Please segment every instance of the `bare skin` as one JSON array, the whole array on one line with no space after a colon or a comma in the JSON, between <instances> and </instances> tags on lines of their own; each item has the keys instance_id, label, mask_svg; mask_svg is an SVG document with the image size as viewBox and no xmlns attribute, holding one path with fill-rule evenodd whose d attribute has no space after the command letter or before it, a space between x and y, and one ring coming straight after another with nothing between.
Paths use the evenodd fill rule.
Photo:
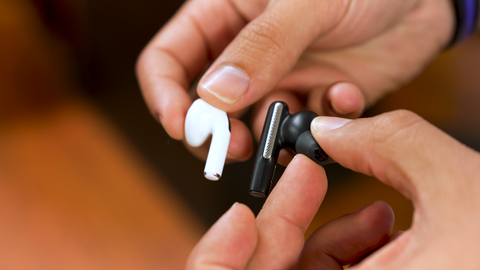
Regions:
<instances>
[{"instance_id":1,"label":"bare skin","mask_svg":"<svg viewBox=\"0 0 480 270\"><path fill-rule=\"evenodd\" d=\"M295 111L307 108L321 115L332 115L353 118L359 116L365 107L372 104L387 93L407 83L422 71L425 66L433 60L449 41L453 30L453 13L450 0L313 0L309 1L265 0L191 0L186 3L171 20L149 43L140 56L137 65L137 74L145 100L151 112L162 124L171 137L180 140L184 138L183 127L186 113L192 101L188 91L190 84L208 64L212 63L200 81L197 91L199 96L211 104L235 116L254 103L256 108L252 126L253 133L258 138L268 104L273 100L283 100ZM232 160L246 160L252 153L252 140L249 128L240 121L232 120L232 140L228 157ZM199 156L204 156L207 150L202 148L194 151Z\"/></svg>"},{"instance_id":2,"label":"bare skin","mask_svg":"<svg viewBox=\"0 0 480 270\"><path fill-rule=\"evenodd\" d=\"M479 264L480 236L480 199L478 195L480 179L480 154L463 145L413 113L405 111L396 111L371 118L354 120L331 117L319 117L312 124L312 132L315 138L328 154L343 166L364 174L374 176L380 181L395 188L412 201L415 209L413 222L410 229L398 235L389 236L393 223L393 212L385 202L375 202L362 209L333 221L319 228L304 242L303 234L321 203L327 188L326 176L322 168L303 156L297 155L290 164L256 219L246 205L236 204L205 234L191 254L187 264L188 270L229 269L310 269L343 269L343 265L354 263L353 269L478 269Z\"/></svg>"}]
</instances>

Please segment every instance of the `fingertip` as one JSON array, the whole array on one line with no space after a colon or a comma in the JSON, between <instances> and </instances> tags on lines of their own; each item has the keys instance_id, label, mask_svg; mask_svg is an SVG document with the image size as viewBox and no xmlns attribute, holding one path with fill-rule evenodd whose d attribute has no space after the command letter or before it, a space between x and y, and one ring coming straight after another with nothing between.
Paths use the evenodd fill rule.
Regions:
<instances>
[{"instance_id":1,"label":"fingertip","mask_svg":"<svg viewBox=\"0 0 480 270\"><path fill-rule=\"evenodd\" d=\"M247 223L251 222L255 223L255 217L253 213L248 206L242 203L236 202L235 202L228 211L231 215L235 215L237 219L243 220L247 220Z\"/></svg>"},{"instance_id":2,"label":"fingertip","mask_svg":"<svg viewBox=\"0 0 480 270\"><path fill-rule=\"evenodd\" d=\"M198 84L197 91L199 95L208 102L221 109L227 111L235 110L239 109L235 105L242 99L250 85L250 76L242 69L234 65L212 66L213 71L208 71Z\"/></svg>"},{"instance_id":3,"label":"fingertip","mask_svg":"<svg viewBox=\"0 0 480 270\"><path fill-rule=\"evenodd\" d=\"M365 106L365 99L361 91L355 84L347 82L342 82L335 84L327 90L327 102L329 102L330 107L335 115L340 116L351 118L359 117L363 111Z\"/></svg>"},{"instance_id":4,"label":"fingertip","mask_svg":"<svg viewBox=\"0 0 480 270\"><path fill-rule=\"evenodd\" d=\"M257 224L259 232L259 243L255 255L250 262L249 267L253 269L276 269L291 268L296 264L304 246L305 233L320 205L326 193L327 183L325 172L322 167L318 165L305 156L298 155L294 157L267 199L262 209L257 217Z\"/></svg>"},{"instance_id":5,"label":"fingertip","mask_svg":"<svg viewBox=\"0 0 480 270\"><path fill-rule=\"evenodd\" d=\"M314 136L323 132L329 131L340 128L346 124L352 121L351 119L347 119L338 117L331 117L319 116L315 118L314 118L311 123L311 129Z\"/></svg>"},{"instance_id":6,"label":"fingertip","mask_svg":"<svg viewBox=\"0 0 480 270\"><path fill-rule=\"evenodd\" d=\"M187 112L192 103L190 99L184 96L183 99L170 102L164 102L163 106L161 111L157 109L157 115L160 122L166 131L169 135L171 137L177 140L181 140L184 138L185 122Z\"/></svg>"},{"instance_id":7,"label":"fingertip","mask_svg":"<svg viewBox=\"0 0 480 270\"><path fill-rule=\"evenodd\" d=\"M273 204L277 212L284 216L289 216L290 220L297 221L301 228L305 231L321 203L326 193L328 187L328 183L324 168L320 166L304 155L295 155L288 165L283 174L267 199L264 208L271 207Z\"/></svg>"},{"instance_id":8,"label":"fingertip","mask_svg":"<svg viewBox=\"0 0 480 270\"><path fill-rule=\"evenodd\" d=\"M187 112L191 105L192 101L187 92L176 82L169 79L160 78L142 88L143 95L146 103L153 117L162 125L169 136L177 140L182 140L184 136L184 125Z\"/></svg>"},{"instance_id":9,"label":"fingertip","mask_svg":"<svg viewBox=\"0 0 480 270\"><path fill-rule=\"evenodd\" d=\"M158 112L157 112L154 117L164 128L165 132L172 138L176 140L182 140L184 137L184 126L186 114L184 116L183 114L178 116L175 120L167 119L165 117L162 113Z\"/></svg>"},{"instance_id":10,"label":"fingertip","mask_svg":"<svg viewBox=\"0 0 480 270\"><path fill-rule=\"evenodd\" d=\"M371 227L371 230L376 230L382 232L386 235L390 234L393 228L395 217L393 210L389 204L380 200L378 200L373 202L365 207L361 209L357 210L357 212L362 212L360 216L366 222L361 222L361 223Z\"/></svg>"},{"instance_id":11,"label":"fingertip","mask_svg":"<svg viewBox=\"0 0 480 270\"><path fill-rule=\"evenodd\" d=\"M279 164L286 167L291 162L295 155L293 153L286 149L281 149L279 155L278 160L278 164Z\"/></svg>"},{"instance_id":12,"label":"fingertip","mask_svg":"<svg viewBox=\"0 0 480 270\"><path fill-rule=\"evenodd\" d=\"M215 223L201 239L192 252L188 260L186 269L196 269L200 266L204 269L243 269L247 264L255 249L257 242L257 237L256 222L254 214L246 205L239 203L234 203L230 209Z\"/></svg>"},{"instance_id":13,"label":"fingertip","mask_svg":"<svg viewBox=\"0 0 480 270\"><path fill-rule=\"evenodd\" d=\"M302 267L308 266L312 268L321 266L333 269L341 269L342 265L355 264L359 262L369 254L380 247L388 241L392 223L393 213L389 205L382 201L376 201L350 214L345 215L326 224L316 230L308 239L305 245L299 264Z\"/></svg>"},{"instance_id":14,"label":"fingertip","mask_svg":"<svg viewBox=\"0 0 480 270\"><path fill-rule=\"evenodd\" d=\"M237 119L232 118L230 119L231 127L231 137L229 146L228 150L227 159L230 161L244 161L248 159L252 155L253 149L253 140L250 132L247 126L241 121Z\"/></svg>"},{"instance_id":15,"label":"fingertip","mask_svg":"<svg viewBox=\"0 0 480 270\"><path fill-rule=\"evenodd\" d=\"M227 223L232 220L236 221L241 220L245 220L246 223L254 222L255 224L255 217L253 213L248 206L242 203L236 202L232 204L232 205L222 216L217 222L220 223ZM218 225L221 226L223 225Z\"/></svg>"}]
</instances>

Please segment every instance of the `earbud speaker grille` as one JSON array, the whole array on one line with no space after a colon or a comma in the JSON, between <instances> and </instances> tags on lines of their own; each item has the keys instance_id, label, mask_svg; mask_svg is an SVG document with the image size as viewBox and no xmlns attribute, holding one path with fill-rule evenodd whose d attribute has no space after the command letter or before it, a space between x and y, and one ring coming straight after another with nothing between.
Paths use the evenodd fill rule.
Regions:
<instances>
[{"instance_id":1,"label":"earbud speaker grille","mask_svg":"<svg viewBox=\"0 0 480 270\"><path fill-rule=\"evenodd\" d=\"M263 154L264 159L268 159L272 156L273 148L280 123L280 121L283 109L283 104L281 103L276 103L274 107L274 109L272 117L269 126L268 134L267 137Z\"/></svg>"}]
</instances>

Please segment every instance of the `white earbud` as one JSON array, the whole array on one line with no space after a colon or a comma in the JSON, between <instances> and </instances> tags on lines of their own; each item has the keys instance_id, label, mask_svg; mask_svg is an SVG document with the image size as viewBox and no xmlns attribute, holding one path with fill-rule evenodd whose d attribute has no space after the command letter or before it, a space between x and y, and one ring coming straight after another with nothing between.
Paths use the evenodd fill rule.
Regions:
<instances>
[{"instance_id":1,"label":"white earbud","mask_svg":"<svg viewBox=\"0 0 480 270\"><path fill-rule=\"evenodd\" d=\"M197 147L201 145L212 135L211 143L208 154L204 171L205 178L212 180L218 180L222 174L231 135L230 124L227 114L223 111L212 106L201 99L197 99L188 110L185 122L185 135L187 143L193 147Z\"/></svg>"}]
</instances>

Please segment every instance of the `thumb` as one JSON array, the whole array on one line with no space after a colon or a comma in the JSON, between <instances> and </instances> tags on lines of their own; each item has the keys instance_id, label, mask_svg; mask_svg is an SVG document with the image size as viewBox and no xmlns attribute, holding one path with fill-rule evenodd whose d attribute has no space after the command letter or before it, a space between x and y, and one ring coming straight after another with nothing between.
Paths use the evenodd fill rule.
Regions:
<instances>
[{"instance_id":1,"label":"thumb","mask_svg":"<svg viewBox=\"0 0 480 270\"><path fill-rule=\"evenodd\" d=\"M294 66L302 53L314 39L322 33L326 33L337 25L348 8L348 1L281 1L271 1L262 14L252 21L240 32L206 73L199 83L198 92L199 96L216 107L230 112L242 109L258 100L276 85Z\"/></svg>"},{"instance_id":2,"label":"thumb","mask_svg":"<svg viewBox=\"0 0 480 270\"><path fill-rule=\"evenodd\" d=\"M462 176L469 177L463 169L470 161L477 161L476 153L452 138L414 113L403 110L383 114L372 118L367 118L350 121L345 119L330 117L319 117L312 121L312 134L326 153L343 166L358 172L375 177L386 184L392 186L413 202L417 209L424 205L435 206L439 211L446 206L438 202L434 193L449 196L453 190L458 189L459 184L452 180L451 176Z\"/></svg>"},{"instance_id":3,"label":"thumb","mask_svg":"<svg viewBox=\"0 0 480 270\"><path fill-rule=\"evenodd\" d=\"M326 153L343 166L358 172L372 176L393 187L413 202L415 212L412 227L392 242L365 259L356 269L465 269L470 267L457 267L459 262L467 265L473 263L468 259L476 256L464 252L479 248L465 248L479 229L471 218L478 215L477 193L474 187L478 181L480 158L476 152L463 145L413 113L401 110L373 117L349 121L345 119L329 117L319 117L312 121L312 134Z\"/></svg>"}]
</instances>

